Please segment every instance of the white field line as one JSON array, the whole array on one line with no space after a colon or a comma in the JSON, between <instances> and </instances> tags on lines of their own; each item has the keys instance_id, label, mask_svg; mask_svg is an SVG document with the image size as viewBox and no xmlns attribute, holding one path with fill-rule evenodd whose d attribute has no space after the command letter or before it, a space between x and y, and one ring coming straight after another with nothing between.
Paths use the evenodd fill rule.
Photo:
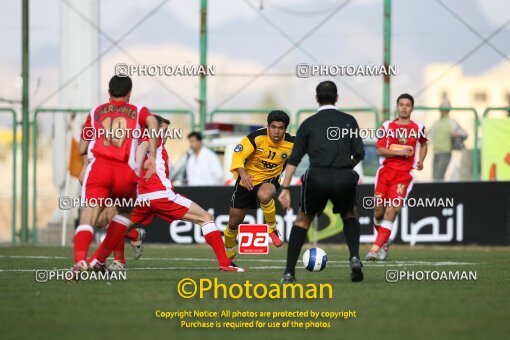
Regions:
<instances>
[{"instance_id":1,"label":"white field line","mask_svg":"<svg viewBox=\"0 0 510 340\"><path fill-rule=\"evenodd\" d=\"M422 265L434 265L438 266L459 265L474 265L478 263L449 261L442 262L424 261L390 261L366 263L368 262L364 262L364 265L373 266L389 266ZM139 260L152 261L179 261L202 262L216 262L216 259L212 258L171 258L149 257L143 257ZM13 255L0 255L0 258L27 259L32 259L51 260L55 259L60 260L71 260L71 257L55 256L35 256ZM258 259L238 258L239 262L259 262L282 263L287 261L283 259ZM329 260L327 264L332 264L336 263L341 264L348 265L348 261ZM126 258L129 262L129 257ZM182 269L184 267L177 267Z\"/></svg>"},{"instance_id":2,"label":"white field line","mask_svg":"<svg viewBox=\"0 0 510 340\"><path fill-rule=\"evenodd\" d=\"M172 266L170 267L134 267L125 269L128 271L171 271L180 270L178 271L187 270L198 271L213 270L217 271L218 267L214 266L206 267L178 267ZM71 268L45 268L25 269L19 268L1 269L0 267L0 273L5 272L25 272L48 271L67 271ZM390 268L423 265L422 263L418 264L402 263L398 264L394 263L382 263L380 264L369 264L365 265L365 268L376 267L385 267ZM431 262L426 265L437 266L449 266L476 265L476 263L454 262L437 262L435 263ZM284 269L284 266L246 266L245 268L248 272L253 270ZM349 264L337 264L335 265L328 265L328 268L348 268Z\"/></svg>"}]
</instances>

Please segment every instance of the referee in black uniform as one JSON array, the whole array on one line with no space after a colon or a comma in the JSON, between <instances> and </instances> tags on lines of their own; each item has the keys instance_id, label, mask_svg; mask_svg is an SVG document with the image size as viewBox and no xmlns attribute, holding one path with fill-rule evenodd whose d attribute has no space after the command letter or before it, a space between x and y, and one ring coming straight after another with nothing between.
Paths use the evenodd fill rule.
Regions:
<instances>
[{"instance_id":1,"label":"referee in black uniform","mask_svg":"<svg viewBox=\"0 0 510 340\"><path fill-rule=\"evenodd\" d=\"M323 81L316 87L316 100L320 106L317 113L305 120L300 126L297 132L292 153L287 162L286 173L279 200L283 208L289 209L291 204L291 197L288 189L296 168L305 154L309 154L310 166L302 178L300 209L290 234L288 248L286 269L281 279L282 283L296 282L295 267L308 230L314 217L321 214L330 199L333 204L333 212L341 214L344 226L343 230L350 254L351 281L358 282L363 280L362 266L359 256L360 227L355 208L359 175L353 170L354 166L364 158L364 149L356 119L352 116L337 109L335 105L338 99L337 87L332 81Z\"/></svg>"}]
</instances>

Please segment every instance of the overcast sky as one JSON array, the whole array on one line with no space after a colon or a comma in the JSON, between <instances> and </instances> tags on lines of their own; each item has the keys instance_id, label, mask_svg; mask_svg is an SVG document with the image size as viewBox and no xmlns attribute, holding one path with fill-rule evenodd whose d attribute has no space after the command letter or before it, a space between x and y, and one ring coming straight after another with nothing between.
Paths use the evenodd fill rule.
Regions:
<instances>
[{"instance_id":1,"label":"overcast sky","mask_svg":"<svg viewBox=\"0 0 510 340\"><path fill-rule=\"evenodd\" d=\"M223 77L218 74L258 73L293 45L284 33L296 42L346 0L209 0L209 64L216 65L217 76L209 79L209 109L234 107L254 107L262 105L265 96L270 93L280 106L294 110L304 107L314 107L313 91L320 78L300 79L294 76L280 77L261 77L226 103L228 97L249 81L249 77ZM454 63L482 41L435 0L393 0L393 20L392 63L398 66L398 76L393 79L392 93L415 92L423 88L423 73L426 66L433 63ZM312 35L301 44L303 50L295 49L266 73L295 73L295 64L305 62L315 63L308 54L324 64L378 64L382 62L383 0L352 0ZM199 0L169 0L166 4L119 44L133 56L144 63L174 64L199 63ZM30 14L30 40L31 104L36 105L59 86L59 53L60 0L32 0ZM19 77L21 70L21 0L2 0L0 4L0 75L0 98L19 99L21 91ZM510 6L507 0L443 0L444 4L482 35L486 37L510 19ZM184 98L186 103L181 102L155 82L148 79L134 80L138 89L133 98L142 100L154 108L197 108L198 78L168 78L163 79L165 84ZM115 39L121 36L135 23L157 6L163 0L101 0L100 5L100 24L103 31ZM378 77L343 77L343 81L367 100L363 99L339 83L341 106L366 106L371 104L380 107L382 98L382 79ZM475 75L503 62L509 62L489 47L485 46L461 64L466 74ZM113 71L113 64L128 60L120 49L114 48L101 60L102 90ZM491 43L505 55L510 56L510 25L492 39ZM48 101L44 106L57 106L58 95ZM111 43L102 36L101 50L108 48ZM265 21L262 15L278 27L280 32Z\"/></svg>"}]
</instances>

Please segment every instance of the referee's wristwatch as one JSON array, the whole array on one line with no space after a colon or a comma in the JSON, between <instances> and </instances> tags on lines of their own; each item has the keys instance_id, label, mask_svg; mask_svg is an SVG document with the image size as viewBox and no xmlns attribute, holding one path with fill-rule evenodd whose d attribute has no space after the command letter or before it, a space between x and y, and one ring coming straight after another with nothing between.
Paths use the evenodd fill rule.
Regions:
<instances>
[{"instance_id":1,"label":"referee's wristwatch","mask_svg":"<svg viewBox=\"0 0 510 340\"><path fill-rule=\"evenodd\" d=\"M289 190L290 188L290 186L281 186L281 190Z\"/></svg>"}]
</instances>

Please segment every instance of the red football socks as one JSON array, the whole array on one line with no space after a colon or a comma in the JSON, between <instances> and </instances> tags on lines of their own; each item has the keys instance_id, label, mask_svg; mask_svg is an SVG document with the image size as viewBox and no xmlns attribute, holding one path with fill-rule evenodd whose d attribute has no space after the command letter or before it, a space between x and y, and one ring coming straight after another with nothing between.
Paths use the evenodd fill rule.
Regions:
<instances>
[{"instance_id":1,"label":"red football socks","mask_svg":"<svg viewBox=\"0 0 510 340\"><path fill-rule=\"evenodd\" d=\"M388 220L383 220L380 227L379 227L376 239L374 243L376 246L381 247L389 240L391 233L392 225L393 227L393 222L387 221Z\"/></svg>"},{"instance_id":2,"label":"red football socks","mask_svg":"<svg viewBox=\"0 0 510 340\"><path fill-rule=\"evenodd\" d=\"M126 235L126 239L127 238L131 241L137 241L139 236L139 233L137 229L136 228L132 228Z\"/></svg>"},{"instance_id":3,"label":"red football socks","mask_svg":"<svg viewBox=\"0 0 510 340\"><path fill-rule=\"evenodd\" d=\"M74 241L74 253L75 263L86 259L88 252L90 244L92 241L94 233L92 226L88 225L79 225L75 232Z\"/></svg>"},{"instance_id":4,"label":"red football socks","mask_svg":"<svg viewBox=\"0 0 510 340\"><path fill-rule=\"evenodd\" d=\"M214 222L210 221L202 225L202 231L207 242L213 249L216 255L218 262L220 266L228 266L231 264L231 260L226 256L223 239L219 230Z\"/></svg>"},{"instance_id":5,"label":"red football socks","mask_svg":"<svg viewBox=\"0 0 510 340\"><path fill-rule=\"evenodd\" d=\"M125 240L123 239L119 242L118 242L113 251L114 259L115 260L117 260L125 264L126 262L124 257L125 245Z\"/></svg>"},{"instance_id":6,"label":"red football socks","mask_svg":"<svg viewBox=\"0 0 510 340\"><path fill-rule=\"evenodd\" d=\"M124 242L124 238L127 230L130 224L129 219L120 215L116 215L111 221L107 230L106 237L100 245L93 257L89 261L92 265L95 264L94 257L99 263L104 263L108 257L113 251L116 247L119 242Z\"/></svg>"}]
</instances>

